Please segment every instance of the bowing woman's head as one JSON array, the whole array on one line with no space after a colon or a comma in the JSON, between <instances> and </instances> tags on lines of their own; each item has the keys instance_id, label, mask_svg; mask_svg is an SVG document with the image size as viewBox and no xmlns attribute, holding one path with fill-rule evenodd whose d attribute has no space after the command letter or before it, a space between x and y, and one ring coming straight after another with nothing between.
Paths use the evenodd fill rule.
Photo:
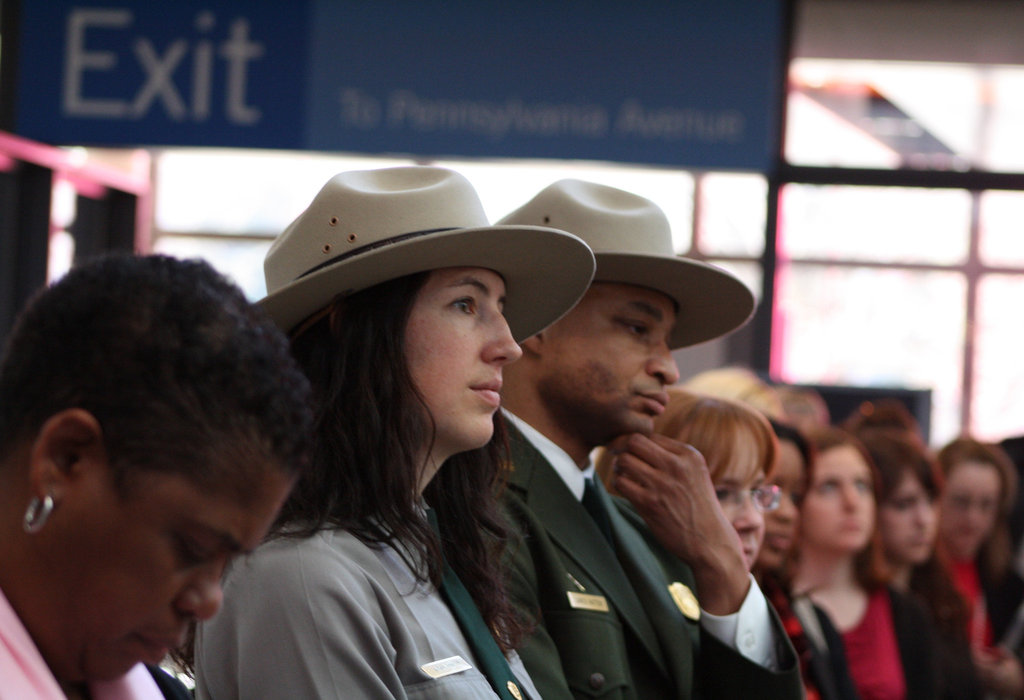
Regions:
<instances>
[{"instance_id":1,"label":"bowing woman's head","mask_svg":"<svg viewBox=\"0 0 1024 700\"><path fill-rule=\"evenodd\" d=\"M288 353L287 339L241 292L206 264L159 257L114 256L83 264L31 301L10 335L0 370L0 589L54 677L67 691L80 683L119 678L138 662L157 663L181 641L190 620L212 617L221 602L220 576L229 559L259 544L306 461L311 421L308 383Z\"/></svg>"},{"instance_id":2,"label":"bowing woman's head","mask_svg":"<svg viewBox=\"0 0 1024 700\"><path fill-rule=\"evenodd\" d=\"M436 167L407 167L343 173L333 177L273 246L265 261L269 295L261 304L292 337L293 352L311 380L315 396L316 434L312 472L300 482L282 514L281 529L301 536L329 526L349 530L364 541L397 543L416 570L433 579L438 574L438 541L419 514L421 496L436 512L447 540L463 544L444 548L454 568L487 570L487 543L505 536L492 497L503 445L499 407L503 368L522 354L516 341L538 332L570 309L587 288L594 270L593 254L581 240L563 231L537 226L490 226L471 184L459 174ZM469 588L480 575L465 575Z\"/></svg>"}]
</instances>

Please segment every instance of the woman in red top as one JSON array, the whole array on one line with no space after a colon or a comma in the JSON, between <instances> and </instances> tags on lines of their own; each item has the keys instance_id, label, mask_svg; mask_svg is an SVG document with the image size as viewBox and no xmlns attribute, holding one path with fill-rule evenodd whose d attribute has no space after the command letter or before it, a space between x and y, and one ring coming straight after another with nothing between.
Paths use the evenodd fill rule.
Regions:
<instances>
[{"instance_id":1,"label":"woman in red top","mask_svg":"<svg viewBox=\"0 0 1024 700\"><path fill-rule=\"evenodd\" d=\"M842 637L851 676L863 700L912 700L936 697L937 673L929 621L921 605L889 588L875 526L878 473L858 440L839 428L823 428L807 435L817 452L800 513L800 549L793 586L796 595L804 594L828 613Z\"/></svg>"},{"instance_id":2,"label":"woman in red top","mask_svg":"<svg viewBox=\"0 0 1024 700\"><path fill-rule=\"evenodd\" d=\"M941 449L937 459L947 481L940 503L939 539L952 560L955 583L967 600L969 611L967 630L976 667L987 692L1004 696L1024 697L1024 665L1020 659L1022 631L1020 622L1015 623L1016 609L1020 605L1024 583L1011 569L1011 546L1007 520L1016 492L1016 475L1011 461L999 447L964 437L955 440Z\"/></svg>"},{"instance_id":3,"label":"woman in red top","mask_svg":"<svg viewBox=\"0 0 1024 700\"><path fill-rule=\"evenodd\" d=\"M891 585L898 590L913 595L925 605L936 627L936 646L940 661L940 679L941 697L947 700L980 700L983 696L980 680L972 662L967 636L968 607L956 587L946 558L936 547L938 524L938 499L943 487L943 480L936 464L919 437L904 430L871 427L857 433L881 475L878 523L887 565L892 576Z\"/></svg>"},{"instance_id":4,"label":"woman in red top","mask_svg":"<svg viewBox=\"0 0 1024 700\"><path fill-rule=\"evenodd\" d=\"M779 487L781 496L779 506L765 515L765 539L753 571L762 589L778 613L799 657L807 700L860 700L850 675L841 638L825 612L805 599L794 604L790 591L793 557L799 525L799 505L803 500L814 459L813 449L803 434L794 426L769 419L779 442L779 459L768 481Z\"/></svg>"}]
</instances>

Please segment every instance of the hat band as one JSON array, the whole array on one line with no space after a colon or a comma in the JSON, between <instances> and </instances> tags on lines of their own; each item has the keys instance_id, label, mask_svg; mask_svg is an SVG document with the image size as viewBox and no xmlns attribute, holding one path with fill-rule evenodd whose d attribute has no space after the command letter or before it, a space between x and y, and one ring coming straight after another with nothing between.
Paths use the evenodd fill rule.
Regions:
<instances>
[{"instance_id":1,"label":"hat band","mask_svg":"<svg viewBox=\"0 0 1024 700\"><path fill-rule=\"evenodd\" d=\"M426 235L454 230L460 227L447 227L411 232L380 240L363 246L357 249L349 251L339 256L330 259L308 270L297 277L296 281L325 268L355 257L389 245L393 245L411 239Z\"/></svg>"}]
</instances>

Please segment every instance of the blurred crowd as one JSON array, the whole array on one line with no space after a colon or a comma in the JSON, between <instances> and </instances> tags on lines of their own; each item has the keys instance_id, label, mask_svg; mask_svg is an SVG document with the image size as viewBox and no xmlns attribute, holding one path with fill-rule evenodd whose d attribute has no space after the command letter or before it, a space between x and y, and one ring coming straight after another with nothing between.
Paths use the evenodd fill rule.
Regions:
<instances>
[{"instance_id":1,"label":"blurred crowd","mask_svg":"<svg viewBox=\"0 0 1024 700\"><path fill-rule=\"evenodd\" d=\"M808 698L1024 698L1024 552L1019 491L1022 452L1015 437L994 444L963 435L937 448L928 445L917 419L898 398L866 401L848 416L832 416L822 396L812 388L775 385L747 368L731 367L703 372L677 385L657 431L698 445L707 460L719 499L751 559L752 571L780 616L799 657ZM767 444L761 433L765 424L771 427L775 444ZM746 504L735 494L751 492Z\"/></svg>"},{"instance_id":2,"label":"blurred crowd","mask_svg":"<svg viewBox=\"0 0 1024 700\"><path fill-rule=\"evenodd\" d=\"M492 225L468 179L446 168L412 166L336 174L268 250L264 266L268 295L255 305L205 262L123 254L83 261L26 305L0 357L0 700L214 700L318 698L625 700L720 698L914 700L1024 697L1024 595L1019 440L993 445L964 436L933 450L910 412L896 400L865 403L849 416L834 416L814 391L773 385L747 369L721 368L682 381L674 351L729 334L752 318L756 299L742 281L718 267L676 255L667 216L652 201L631 192L569 178L553 183Z\"/></svg>"}]
</instances>

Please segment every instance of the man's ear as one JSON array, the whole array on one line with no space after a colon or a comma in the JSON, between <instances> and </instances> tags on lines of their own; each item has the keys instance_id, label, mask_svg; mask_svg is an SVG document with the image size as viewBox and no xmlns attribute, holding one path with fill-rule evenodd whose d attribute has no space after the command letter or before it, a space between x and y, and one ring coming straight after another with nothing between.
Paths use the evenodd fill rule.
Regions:
<instances>
[{"instance_id":1,"label":"man's ear","mask_svg":"<svg viewBox=\"0 0 1024 700\"><path fill-rule=\"evenodd\" d=\"M542 351L545 338L545 332L543 331L521 341L520 345L523 350L524 354L530 353L528 354L539 355Z\"/></svg>"},{"instance_id":2,"label":"man's ear","mask_svg":"<svg viewBox=\"0 0 1024 700\"><path fill-rule=\"evenodd\" d=\"M30 452L30 481L33 494L38 497L49 495L59 502L64 492L90 470L108 467L102 429L98 420L89 412L76 407L58 412L46 420L33 442Z\"/></svg>"}]
</instances>

